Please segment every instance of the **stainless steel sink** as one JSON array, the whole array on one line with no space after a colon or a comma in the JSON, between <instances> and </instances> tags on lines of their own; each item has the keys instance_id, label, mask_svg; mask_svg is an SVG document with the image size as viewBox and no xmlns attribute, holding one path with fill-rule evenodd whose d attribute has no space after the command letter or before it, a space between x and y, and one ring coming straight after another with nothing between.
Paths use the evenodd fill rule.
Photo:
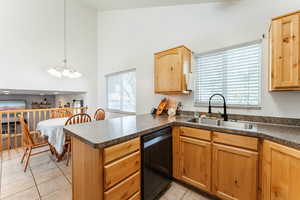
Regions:
<instances>
[{"instance_id":1,"label":"stainless steel sink","mask_svg":"<svg viewBox=\"0 0 300 200\"><path fill-rule=\"evenodd\" d=\"M211 119L207 118L201 119L197 118L193 118L187 121L188 122L195 123L218 126L226 127L230 128L247 129L253 129L255 125L252 123L248 122L230 121L225 121L221 119Z\"/></svg>"},{"instance_id":2,"label":"stainless steel sink","mask_svg":"<svg viewBox=\"0 0 300 200\"><path fill-rule=\"evenodd\" d=\"M212 125L220 125L221 121L221 119L212 119L206 118L202 119L198 118L193 118L189 120L188 121L188 122L197 123L207 124Z\"/></svg>"}]
</instances>

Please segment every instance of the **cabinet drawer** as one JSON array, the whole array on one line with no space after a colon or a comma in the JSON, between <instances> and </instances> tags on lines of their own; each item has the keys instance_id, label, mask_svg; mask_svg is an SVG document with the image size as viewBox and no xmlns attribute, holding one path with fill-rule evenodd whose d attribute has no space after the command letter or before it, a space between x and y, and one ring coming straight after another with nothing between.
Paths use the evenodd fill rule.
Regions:
<instances>
[{"instance_id":1,"label":"cabinet drawer","mask_svg":"<svg viewBox=\"0 0 300 200\"><path fill-rule=\"evenodd\" d=\"M190 137L204 140L211 141L211 131L204 130L192 128L186 127L181 127L180 130L180 135L188 137Z\"/></svg>"},{"instance_id":2,"label":"cabinet drawer","mask_svg":"<svg viewBox=\"0 0 300 200\"><path fill-rule=\"evenodd\" d=\"M104 149L104 164L106 164L110 162L118 159L123 157L140 149L140 139L138 138L131 140L114 146L110 147Z\"/></svg>"},{"instance_id":3,"label":"cabinet drawer","mask_svg":"<svg viewBox=\"0 0 300 200\"><path fill-rule=\"evenodd\" d=\"M108 165L104 166L104 186L105 190L109 189L110 188L124 179L134 173L140 169L140 152L138 151L112 163Z\"/></svg>"},{"instance_id":4,"label":"cabinet drawer","mask_svg":"<svg viewBox=\"0 0 300 200\"><path fill-rule=\"evenodd\" d=\"M138 200L140 199L138 193L139 195L140 187L140 173L138 170L138 172L128 178L109 190L104 193L104 199L107 200L126 200L130 199L131 200Z\"/></svg>"},{"instance_id":5,"label":"cabinet drawer","mask_svg":"<svg viewBox=\"0 0 300 200\"><path fill-rule=\"evenodd\" d=\"M132 196L129 200L140 200L141 199L140 194L140 192L138 192Z\"/></svg>"},{"instance_id":6,"label":"cabinet drawer","mask_svg":"<svg viewBox=\"0 0 300 200\"><path fill-rule=\"evenodd\" d=\"M217 132L213 132L213 141L216 143L218 143L230 145L243 148L250 149L256 151L258 150L258 139L256 138L249 137L245 136L235 135L223 133Z\"/></svg>"}]
</instances>

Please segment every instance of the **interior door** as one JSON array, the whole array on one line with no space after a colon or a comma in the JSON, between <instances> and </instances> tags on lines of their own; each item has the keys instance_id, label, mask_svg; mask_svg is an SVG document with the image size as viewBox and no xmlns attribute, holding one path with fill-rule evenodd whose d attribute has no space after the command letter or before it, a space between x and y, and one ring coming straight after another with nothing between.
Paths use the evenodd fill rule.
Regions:
<instances>
[{"instance_id":1,"label":"interior door","mask_svg":"<svg viewBox=\"0 0 300 200\"><path fill-rule=\"evenodd\" d=\"M180 158L181 180L182 180L196 187L206 191L211 191L211 143L204 141L190 138L186 137L180 136L180 154L181 154Z\"/></svg>"},{"instance_id":2,"label":"interior door","mask_svg":"<svg viewBox=\"0 0 300 200\"><path fill-rule=\"evenodd\" d=\"M217 144L213 144L213 190L214 194L223 199L228 200L253 200L257 199L257 193L258 159L258 153L251 151L229 146Z\"/></svg>"},{"instance_id":3,"label":"interior door","mask_svg":"<svg viewBox=\"0 0 300 200\"><path fill-rule=\"evenodd\" d=\"M273 21L272 26L272 66L273 64L272 73L273 78L272 85L276 89L285 88L300 87L299 74L300 76L299 63L299 15L297 14L295 15L289 16Z\"/></svg>"},{"instance_id":4,"label":"interior door","mask_svg":"<svg viewBox=\"0 0 300 200\"><path fill-rule=\"evenodd\" d=\"M176 92L181 91L181 56L180 52L176 49L175 49L156 55L156 70L155 74L156 82L155 80L156 86L156 92Z\"/></svg>"}]
</instances>

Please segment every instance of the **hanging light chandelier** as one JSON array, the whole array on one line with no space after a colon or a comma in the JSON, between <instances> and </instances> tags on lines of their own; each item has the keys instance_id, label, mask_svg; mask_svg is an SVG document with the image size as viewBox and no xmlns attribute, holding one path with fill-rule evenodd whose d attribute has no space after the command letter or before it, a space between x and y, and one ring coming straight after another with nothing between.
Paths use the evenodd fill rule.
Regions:
<instances>
[{"instance_id":1,"label":"hanging light chandelier","mask_svg":"<svg viewBox=\"0 0 300 200\"><path fill-rule=\"evenodd\" d=\"M48 70L48 73L52 75L53 76L60 78L65 77L73 79L75 78L79 78L83 75L68 65L67 60L67 37L66 20L67 16L66 15L66 0L64 0L64 56L63 65L61 66L53 67Z\"/></svg>"}]
</instances>

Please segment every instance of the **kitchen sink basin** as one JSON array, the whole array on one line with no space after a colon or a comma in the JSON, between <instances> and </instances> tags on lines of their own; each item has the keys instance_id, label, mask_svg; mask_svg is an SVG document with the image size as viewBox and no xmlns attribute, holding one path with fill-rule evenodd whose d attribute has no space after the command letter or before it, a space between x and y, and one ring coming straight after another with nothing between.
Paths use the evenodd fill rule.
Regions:
<instances>
[{"instance_id":1,"label":"kitchen sink basin","mask_svg":"<svg viewBox=\"0 0 300 200\"><path fill-rule=\"evenodd\" d=\"M186 122L196 123L206 125L210 125L226 127L230 128L247 129L253 129L255 125L252 123L248 122L230 121L225 121L222 119L211 119L207 118L201 119L197 118L193 118L189 120Z\"/></svg>"}]
</instances>

